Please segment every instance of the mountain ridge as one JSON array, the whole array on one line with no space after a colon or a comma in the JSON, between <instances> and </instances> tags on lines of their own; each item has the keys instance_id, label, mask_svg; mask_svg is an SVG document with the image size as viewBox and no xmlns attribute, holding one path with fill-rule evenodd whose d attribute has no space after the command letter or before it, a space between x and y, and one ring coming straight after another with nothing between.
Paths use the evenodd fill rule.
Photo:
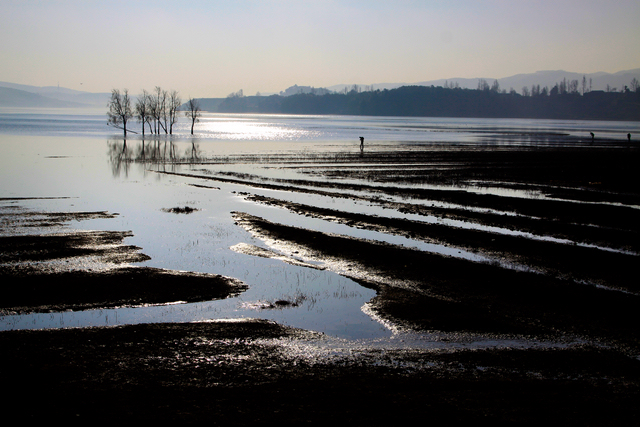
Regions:
<instances>
[{"instance_id":1,"label":"mountain ridge","mask_svg":"<svg viewBox=\"0 0 640 427\"><path fill-rule=\"evenodd\" d=\"M569 81L575 79L582 83L583 75L587 80L592 79L592 90L606 90L607 85L622 91L625 85L629 85L632 78L640 79L640 68L636 69L624 70L613 73L602 72L588 73L580 73L562 70L541 70L531 73L522 73L502 78L483 77L463 78L458 77L409 83L380 83L369 85L356 85L362 88L371 87L375 90L393 89L403 86L436 86L453 85L457 83L460 88L476 89L481 79L491 84L497 80L501 89L514 89L519 94L524 86L529 88L534 85L546 86L550 89L565 78ZM327 89L337 92L353 87L353 84L340 84L327 87Z\"/></svg>"},{"instance_id":2,"label":"mountain ridge","mask_svg":"<svg viewBox=\"0 0 640 427\"><path fill-rule=\"evenodd\" d=\"M5 87L0 86L0 107L41 108L78 108L87 107L90 105L74 102L61 100L47 97L34 93L22 90Z\"/></svg>"},{"instance_id":3,"label":"mountain ridge","mask_svg":"<svg viewBox=\"0 0 640 427\"><path fill-rule=\"evenodd\" d=\"M108 101L110 97L110 93L95 93L77 90L56 86L34 86L5 82L0 82L0 106L7 107L46 108L85 108L106 107Z\"/></svg>"}]
</instances>

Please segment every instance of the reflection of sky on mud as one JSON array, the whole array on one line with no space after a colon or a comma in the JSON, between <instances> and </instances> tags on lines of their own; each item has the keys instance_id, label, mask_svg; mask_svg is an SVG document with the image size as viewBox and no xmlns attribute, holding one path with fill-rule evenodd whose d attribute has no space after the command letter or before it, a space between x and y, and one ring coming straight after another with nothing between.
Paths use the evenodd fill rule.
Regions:
<instances>
[{"instance_id":1,"label":"reflection of sky on mud","mask_svg":"<svg viewBox=\"0 0 640 427\"><path fill-rule=\"evenodd\" d=\"M105 125L104 116L73 116L62 122L52 114L40 117L0 114L0 197L69 197L60 199L2 202L4 206L12 204L35 210L58 211L106 211L119 213L118 218L71 223L74 229L132 230L135 235L124 242L138 246L153 259L141 265L172 269L205 272L235 277L247 283L251 288L238 297L220 301L136 308L0 317L0 329L108 325L144 322L189 321L243 317L258 317L342 337L357 338L388 337L392 332L361 309L376 294L335 273L290 265L280 261L239 254L228 248L242 242L265 246L233 223L230 211L246 212L269 220L316 230L384 241L483 262L478 255L300 216L281 209L249 203L233 192L247 191L297 202L361 213L391 216L395 213L370 204L351 200L249 188L242 185L215 182L205 183L220 189L194 187L187 184L203 184L202 180L157 174L149 170L161 170L197 173L205 171L256 174L272 179L301 179L299 170L282 168L275 164L191 165L207 158L241 153L268 157L282 152L332 154L359 153L358 136L364 136L366 150L388 150L427 142L459 144L486 141L528 144L544 132L564 133L557 141L568 143L582 137L595 128L596 137L609 135L623 141L627 132L640 135L640 123L558 121L403 118L318 117L308 116L206 115L196 127L196 139L186 135L187 123L178 123L174 143L164 138L146 141L144 156L170 160L179 164L133 163L143 153L139 135L131 135L125 148L121 137ZM272 302L280 299L299 300L300 306L281 309L255 309L262 302ZM186 205L200 210L188 215L178 215L162 212L163 208ZM303 180L321 179L304 173Z\"/></svg>"}]
</instances>

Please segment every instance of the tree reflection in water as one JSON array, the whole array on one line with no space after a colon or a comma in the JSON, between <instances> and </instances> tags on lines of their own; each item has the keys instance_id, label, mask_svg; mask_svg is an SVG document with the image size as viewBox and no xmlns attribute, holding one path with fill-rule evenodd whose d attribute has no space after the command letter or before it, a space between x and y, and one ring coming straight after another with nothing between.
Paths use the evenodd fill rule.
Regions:
<instances>
[{"instance_id":1,"label":"tree reflection in water","mask_svg":"<svg viewBox=\"0 0 640 427\"><path fill-rule=\"evenodd\" d=\"M174 170L177 164L191 164L200 160L200 150L196 138L192 138L188 147L186 147L182 156L178 151L177 142L165 139L137 140L133 141L124 139L111 139L107 140L109 160L111 165L112 173L115 177L123 175L127 177L132 163L143 164L145 169L152 170L166 171L167 167Z\"/></svg>"}]
</instances>

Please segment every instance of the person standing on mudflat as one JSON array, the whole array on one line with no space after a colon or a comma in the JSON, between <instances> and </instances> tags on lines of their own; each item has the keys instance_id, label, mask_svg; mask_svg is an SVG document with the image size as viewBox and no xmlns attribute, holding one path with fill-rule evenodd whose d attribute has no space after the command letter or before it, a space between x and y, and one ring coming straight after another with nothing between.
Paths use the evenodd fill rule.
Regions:
<instances>
[{"instance_id":1,"label":"person standing on mudflat","mask_svg":"<svg viewBox=\"0 0 640 427\"><path fill-rule=\"evenodd\" d=\"M362 137L359 137L360 141L360 149L363 150L364 148L364 137L360 136Z\"/></svg>"}]
</instances>

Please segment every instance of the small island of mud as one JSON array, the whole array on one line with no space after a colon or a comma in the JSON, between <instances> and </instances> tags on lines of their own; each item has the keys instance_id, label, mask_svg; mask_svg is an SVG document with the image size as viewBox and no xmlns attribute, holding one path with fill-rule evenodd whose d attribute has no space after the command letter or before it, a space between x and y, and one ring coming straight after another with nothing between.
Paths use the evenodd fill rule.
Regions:
<instances>
[{"instance_id":1,"label":"small island of mud","mask_svg":"<svg viewBox=\"0 0 640 427\"><path fill-rule=\"evenodd\" d=\"M237 279L215 275L130 266L130 264L149 260L148 256L139 252L141 248L122 244L125 238L131 236L132 232L106 231L72 231L64 229L64 223L73 220L114 217L106 212L93 213L79 212L21 212L14 207L1 211L3 229L0 238L0 274L2 278L0 306L0 315L40 312L68 311L168 303L205 301L230 297L246 290L247 286ZM31 234L37 229L39 234ZM55 226L55 233L50 231Z\"/></svg>"}]
</instances>

